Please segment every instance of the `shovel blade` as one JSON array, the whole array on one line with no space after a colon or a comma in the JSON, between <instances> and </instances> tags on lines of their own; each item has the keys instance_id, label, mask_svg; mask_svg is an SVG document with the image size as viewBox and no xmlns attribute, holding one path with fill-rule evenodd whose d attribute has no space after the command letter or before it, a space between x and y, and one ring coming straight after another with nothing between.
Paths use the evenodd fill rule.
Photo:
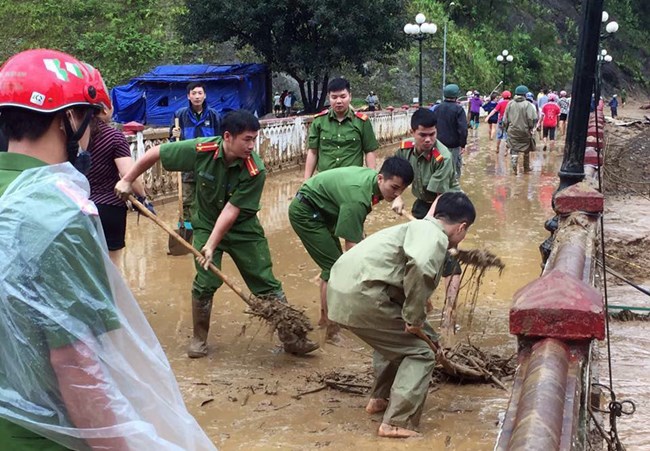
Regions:
<instances>
[{"instance_id":1,"label":"shovel blade","mask_svg":"<svg viewBox=\"0 0 650 451\"><path fill-rule=\"evenodd\" d=\"M179 256L184 255L192 253L187 249L178 241L173 237L169 235L168 242L168 254L174 256ZM192 243L193 234L193 230L182 227L175 230L186 242Z\"/></svg>"}]
</instances>

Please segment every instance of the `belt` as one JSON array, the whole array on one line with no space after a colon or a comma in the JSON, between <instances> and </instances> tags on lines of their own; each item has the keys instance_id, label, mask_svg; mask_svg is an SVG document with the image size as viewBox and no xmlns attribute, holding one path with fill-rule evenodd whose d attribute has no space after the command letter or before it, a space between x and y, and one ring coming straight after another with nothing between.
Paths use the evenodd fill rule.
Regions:
<instances>
[{"instance_id":1,"label":"belt","mask_svg":"<svg viewBox=\"0 0 650 451\"><path fill-rule=\"evenodd\" d=\"M302 193L301 192L297 192L295 197L299 202L304 204L308 206L316 212L318 211L317 207L313 204L313 202Z\"/></svg>"}]
</instances>

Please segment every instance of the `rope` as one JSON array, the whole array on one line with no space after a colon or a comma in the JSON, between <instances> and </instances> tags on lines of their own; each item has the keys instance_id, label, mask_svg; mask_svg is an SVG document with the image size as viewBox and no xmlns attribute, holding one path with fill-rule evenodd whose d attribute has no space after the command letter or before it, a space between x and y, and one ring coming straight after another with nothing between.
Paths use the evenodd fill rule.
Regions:
<instances>
[{"instance_id":1,"label":"rope","mask_svg":"<svg viewBox=\"0 0 650 451\"><path fill-rule=\"evenodd\" d=\"M647 269L646 268L631 262L627 260L622 259L611 254L606 254L607 258L608 258L620 261L626 263L626 265L634 267L645 271Z\"/></svg>"},{"instance_id":2,"label":"rope","mask_svg":"<svg viewBox=\"0 0 650 451\"><path fill-rule=\"evenodd\" d=\"M610 430L608 431L609 439L605 438L608 445L608 451L625 451L624 447L620 441L617 430L616 419L623 414L630 415L635 412L635 405L631 400L627 400L620 402L616 401L616 396L613 390L612 362L609 315L605 314L606 330L607 355L609 386L596 383L592 384L592 387L596 386L604 388L609 392L611 400L608 405L608 410L604 411L599 409L594 409L603 413L609 413L609 422ZM605 306L605 312L609 310L607 282L605 238L604 237L604 216L602 213L599 218L601 230L600 237L601 259L602 276ZM601 164L601 155L599 130L598 105L600 93L596 85L596 92L599 98L595 98L596 136L597 167L598 179L598 191L602 193ZM631 405L631 411L624 411L623 405ZM601 433L603 432L599 426Z\"/></svg>"},{"instance_id":3,"label":"rope","mask_svg":"<svg viewBox=\"0 0 650 451\"><path fill-rule=\"evenodd\" d=\"M629 416L634 414L636 407L633 401L629 400L617 401L614 391L609 387L603 384L593 383L592 387L599 387L606 390L609 394L611 400L608 404L607 410L592 408L588 409L599 431L608 445L608 451L626 451L618 436L616 420L623 415ZM595 417L594 419L593 411L604 413L609 415L609 421L610 431L603 430Z\"/></svg>"}]
</instances>

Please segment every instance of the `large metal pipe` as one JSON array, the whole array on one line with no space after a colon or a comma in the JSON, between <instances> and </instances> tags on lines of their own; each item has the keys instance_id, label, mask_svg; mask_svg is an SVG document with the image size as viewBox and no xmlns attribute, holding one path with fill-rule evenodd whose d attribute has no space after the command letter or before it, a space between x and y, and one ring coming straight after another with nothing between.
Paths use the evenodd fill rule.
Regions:
<instances>
[{"instance_id":1,"label":"large metal pipe","mask_svg":"<svg viewBox=\"0 0 650 451\"><path fill-rule=\"evenodd\" d=\"M530 357L517 406L517 412L513 430L507 448L508 450L545 451L559 449L561 442L569 360L569 348L558 340L548 338L534 345Z\"/></svg>"}]
</instances>

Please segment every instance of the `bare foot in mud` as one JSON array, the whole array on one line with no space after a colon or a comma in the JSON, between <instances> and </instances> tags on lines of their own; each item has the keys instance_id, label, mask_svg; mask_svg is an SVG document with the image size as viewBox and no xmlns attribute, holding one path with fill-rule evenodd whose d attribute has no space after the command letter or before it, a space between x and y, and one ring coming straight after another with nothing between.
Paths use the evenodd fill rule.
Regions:
<instances>
[{"instance_id":1,"label":"bare foot in mud","mask_svg":"<svg viewBox=\"0 0 650 451\"><path fill-rule=\"evenodd\" d=\"M422 437L422 434L408 429L394 426L382 422L378 430L378 436L382 437L393 438L403 438Z\"/></svg>"},{"instance_id":2,"label":"bare foot in mud","mask_svg":"<svg viewBox=\"0 0 650 451\"><path fill-rule=\"evenodd\" d=\"M341 327L336 323L328 321L326 328L326 341L334 344L338 344L342 342L343 338L341 334Z\"/></svg>"},{"instance_id":3,"label":"bare foot in mud","mask_svg":"<svg viewBox=\"0 0 650 451\"><path fill-rule=\"evenodd\" d=\"M385 411L388 405L388 400L381 398L371 398L368 403L365 409L367 413L372 414L380 413Z\"/></svg>"}]
</instances>

